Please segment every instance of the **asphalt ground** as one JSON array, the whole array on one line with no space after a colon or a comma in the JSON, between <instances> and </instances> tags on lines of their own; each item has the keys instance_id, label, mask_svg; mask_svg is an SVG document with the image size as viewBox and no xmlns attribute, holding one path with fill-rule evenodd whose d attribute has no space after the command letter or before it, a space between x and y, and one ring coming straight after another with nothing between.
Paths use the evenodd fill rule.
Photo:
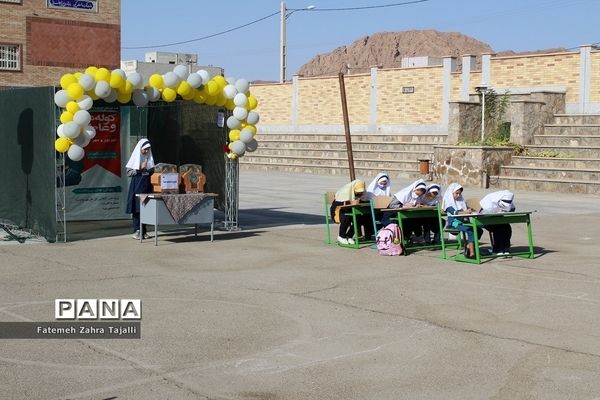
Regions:
<instances>
[{"instance_id":1,"label":"asphalt ground","mask_svg":"<svg viewBox=\"0 0 600 400\"><path fill-rule=\"evenodd\" d=\"M439 259L440 251L421 251L405 257L382 257L369 247L354 250L324 244L323 192L333 191L347 181L346 177L240 172L240 231L218 231L212 244L205 230L196 241L191 228L163 232L156 247L152 239L140 244L130 238L128 221L70 223L68 243L45 244L41 241L5 242L0 248L0 321L53 321L56 298L94 299L99 298L142 299L141 339L0 339L0 399L261 399L600 399L600 293L599 246L600 202L597 196L545 193L515 192L518 210L538 210L532 214L536 259L500 258L478 266ZM524 225L513 225L513 244L518 247L527 244ZM465 197L480 197L485 190L466 187ZM410 182L392 182L396 189Z\"/></svg>"}]
</instances>

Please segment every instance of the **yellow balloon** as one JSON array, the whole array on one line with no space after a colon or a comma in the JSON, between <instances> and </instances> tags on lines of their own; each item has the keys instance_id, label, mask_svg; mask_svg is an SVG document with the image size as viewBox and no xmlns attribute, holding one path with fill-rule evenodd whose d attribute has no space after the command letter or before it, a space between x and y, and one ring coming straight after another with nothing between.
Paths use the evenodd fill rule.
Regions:
<instances>
[{"instance_id":1,"label":"yellow balloon","mask_svg":"<svg viewBox=\"0 0 600 400\"><path fill-rule=\"evenodd\" d=\"M107 69L103 67L97 70L95 76L96 81L100 81L102 80L108 82L110 82L111 74L111 72Z\"/></svg>"},{"instance_id":2,"label":"yellow balloon","mask_svg":"<svg viewBox=\"0 0 600 400\"><path fill-rule=\"evenodd\" d=\"M240 130L238 129L232 129L229 133L229 135L228 135L231 142L233 142L240 139Z\"/></svg>"},{"instance_id":3,"label":"yellow balloon","mask_svg":"<svg viewBox=\"0 0 600 400\"><path fill-rule=\"evenodd\" d=\"M202 104L206 101L206 98L202 91L196 91L196 92L193 99L195 103Z\"/></svg>"},{"instance_id":4,"label":"yellow balloon","mask_svg":"<svg viewBox=\"0 0 600 400\"><path fill-rule=\"evenodd\" d=\"M131 93L126 93L118 92L117 97L117 101L123 104L126 104L130 101L132 96Z\"/></svg>"},{"instance_id":5,"label":"yellow balloon","mask_svg":"<svg viewBox=\"0 0 600 400\"><path fill-rule=\"evenodd\" d=\"M69 101L66 106L66 110L72 114L74 114L78 111L80 110L78 103L74 101Z\"/></svg>"},{"instance_id":6,"label":"yellow balloon","mask_svg":"<svg viewBox=\"0 0 600 400\"><path fill-rule=\"evenodd\" d=\"M67 89L72 83L74 83L78 82L78 80L73 74L67 73L62 76L60 80L60 84L63 89Z\"/></svg>"},{"instance_id":7,"label":"yellow balloon","mask_svg":"<svg viewBox=\"0 0 600 400\"><path fill-rule=\"evenodd\" d=\"M162 98L165 102L172 102L176 99L177 93L174 89L169 88L165 88L162 92L161 96Z\"/></svg>"},{"instance_id":8,"label":"yellow balloon","mask_svg":"<svg viewBox=\"0 0 600 400\"><path fill-rule=\"evenodd\" d=\"M84 74L80 72L76 72L74 75L77 79L78 81L79 79Z\"/></svg>"},{"instance_id":9,"label":"yellow balloon","mask_svg":"<svg viewBox=\"0 0 600 400\"><path fill-rule=\"evenodd\" d=\"M150 86L155 88L160 89L162 88L164 84L162 76L159 74L154 74L150 76L149 80L149 84Z\"/></svg>"},{"instance_id":10,"label":"yellow balloon","mask_svg":"<svg viewBox=\"0 0 600 400\"><path fill-rule=\"evenodd\" d=\"M98 70L99 69L95 66L88 66L85 71L85 72L93 77L95 77L96 73Z\"/></svg>"},{"instance_id":11,"label":"yellow balloon","mask_svg":"<svg viewBox=\"0 0 600 400\"><path fill-rule=\"evenodd\" d=\"M227 100L223 95L222 91L221 94L220 92L216 97L216 105L222 107L220 106L224 106Z\"/></svg>"},{"instance_id":12,"label":"yellow balloon","mask_svg":"<svg viewBox=\"0 0 600 400\"><path fill-rule=\"evenodd\" d=\"M191 88L191 89L187 94L180 96L185 100L193 100L197 91L196 89Z\"/></svg>"},{"instance_id":13,"label":"yellow balloon","mask_svg":"<svg viewBox=\"0 0 600 400\"><path fill-rule=\"evenodd\" d=\"M111 74L109 83L112 88L117 89L121 87L124 83L124 81L121 75L117 73L113 72Z\"/></svg>"},{"instance_id":14,"label":"yellow balloon","mask_svg":"<svg viewBox=\"0 0 600 400\"><path fill-rule=\"evenodd\" d=\"M245 129L249 129L254 134L256 134L257 130L256 126L255 125L247 124L246 123Z\"/></svg>"},{"instance_id":15,"label":"yellow balloon","mask_svg":"<svg viewBox=\"0 0 600 400\"><path fill-rule=\"evenodd\" d=\"M217 100L216 96L210 96L210 95L206 97L205 103L208 105L215 105L215 104Z\"/></svg>"},{"instance_id":16,"label":"yellow balloon","mask_svg":"<svg viewBox=\"0 0 600 400\"><path fill-rule=\"evenodd\" d=\"M82 86L78 83L72 83L67 87L67 92L69 96L72 100L79 100L84 94L84 90Z\"/></svg>"},{"instance_id":17,"label":"yellow balloon","mask_svg":"<svg viewBox=\"0 0 600 400\"><path fill-rule=\"evenodd\" d=\"M238 157L238 155L233 153L232 153L230 158L233 160L236 160Z\"/></svg>"},{"instance_id":18,"label":"yellow balloon","mask_svg":"<svg viewBox=\"0 0 600 400\"><path fill-rule=\"evenodd\" d=\"M206 89L210 97L211 96L215 96L218 94L219 90L219 86L214 80L210 80L206 85Z\"/></svg>"},{"instance_id":19,"label":"yellow balloon","mask_svg":"<svg viewBox=\"0 0 600 400\"><path fill-rule=\"evenodd\" d=\"M231 111L236 107L234 102L233 99L227 99L225 103L225 107L229 110Z\"/></svg>"},{"instance_id":20,"label":"yellow balloon","mask_svg":"<svg viewBox=\"0 0 600 400\"><path fill-rule=\"evenodd\" d=\"M92 100L98 100L99 98L95 93L95 91L93 90L91 90L85 93L88 95L91 99L92 97Z\"/></svg>"},{"instance_id":21,"label":"yellow balloon","mask_svg":"<svg viewBox=\"0 0 600 400\"><path fill-rule=\"evenodd\" d=\"M133 91L133 85L129 80L125 81L125 85L121 88L121 92L124 93L131 94Z\"/></svg>"},{"instance_id":22,"label":"yellow balloon","mask_svg":"<svg viewBox=\"0 0 600 400\"><path fill-rule=\"evenodd\" d=\"M248 96L247 106L248 110L252 110L256 108L258 105L258 100L253 95L249 95L251 96Z\"/></svg>"},{"instance_id":23,"label":"yellow balloon","mask_svg":"<svg viewBox=\"0 0 600 400\"><path fill-rule=\"evenodd\" d=\"M220 75L217 75L211 79L218 84L219 88L222 90L227 84L227 82L224 77Z\"/></svg>"},{"instance_id":24,"label":"yellow balloon","mask_svg":"<svg viewBox=\"0 0 600 400\"><path fill-rule=\"evenodd\" d=\"M69 140L65 137L61 137L55 140L55 150L59 152L60 153L65 153L69 148L71 144Z\"/></svg>"},{"instance_id":25,"label":"yellow balloon","mask_svg":"<svg viewBox=\"0 0 600 400\"><path fill-rule=\"evenodd\" d=\"M64 111L60 116L60 120L63 124L68 122L73 121L74 116L75 115L68 111Z\"/></svg>"},{"instance_id":26,"label":"yellow balloon","mask_svg":"<svg viewBox=\"0 0 600 400\"><path fill-rule=\"evenodd\" d=\"M192 87L185 81L181 81L183 82L180 82L177 88L177 93L183 97L183 96L187 95L192 91Z\"/></svg>"}]
</instances>

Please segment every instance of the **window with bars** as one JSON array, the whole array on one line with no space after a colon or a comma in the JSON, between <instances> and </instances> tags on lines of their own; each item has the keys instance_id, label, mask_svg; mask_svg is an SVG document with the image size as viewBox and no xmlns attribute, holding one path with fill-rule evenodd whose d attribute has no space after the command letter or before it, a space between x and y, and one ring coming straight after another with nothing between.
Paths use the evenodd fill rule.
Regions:
<instances>
[{"instance_id":1,"label":"window with bars","mask_svg":"<svg viewBox=\"0 0 600 400\"><path fill-rule=\"evenodd\" d=\"M0 70L8 70L17 71L21 69L20 60L20 45L4 44L0 44Z\"/></svg>"}]
</instances>

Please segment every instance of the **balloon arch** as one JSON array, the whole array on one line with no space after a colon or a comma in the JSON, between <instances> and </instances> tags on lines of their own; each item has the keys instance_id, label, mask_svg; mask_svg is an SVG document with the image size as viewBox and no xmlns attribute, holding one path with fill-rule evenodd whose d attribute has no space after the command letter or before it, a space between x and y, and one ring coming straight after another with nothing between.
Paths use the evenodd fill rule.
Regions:
<instances>
[{"instance_id":1,"label":"balloon arch","mask_svg":"<svg viewBox=\"0 0 600 400\"><path fill-rule=\"evenodd\" d=\"M257 131L256 125L259 121L259 114L253 110L258 106L258 100L250 93L248 81L244 79L226 78L220 75L212 77L205 69L190 73L186 65L176 65L173 70L162 75L155 73L145 82L140 74L135 72L127 74L121 69L109 70L103 67L89 66L84 72L66 73L60 79L61 90L56 91L54 98L56 105L62 109L55 144L56 151L67 155L72 161L80 161L85 155L85 148L95 136L95 129L90 125L91 117L89 111L96 100L100 99L108 103L116 102L125 105L131 102L138 107L144 107L152 102L163 101L169 104L179 98L185 101L192 101L198 104L216 105L224 107L233 112L226 123L229 130L229 140L225 152L228 158L234 160L244 155L246 151L251 152L255 151L258 145L255 136Z\"/></svg>"}]
</instances>

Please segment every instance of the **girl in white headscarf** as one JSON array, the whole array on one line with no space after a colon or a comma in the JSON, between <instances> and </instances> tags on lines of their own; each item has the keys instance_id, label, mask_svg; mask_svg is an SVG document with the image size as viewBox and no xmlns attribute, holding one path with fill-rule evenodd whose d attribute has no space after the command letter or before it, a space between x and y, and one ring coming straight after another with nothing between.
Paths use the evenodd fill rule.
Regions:
<instances>
[{"instance_id":1,"label":"girl in white headscarf","mask_svg":"<svg viewBox=\"0 0 600 400\"><path fill-rule=\"evenodd\" d=\"M426 182L422 179L418 179L394 194L394 197L388 208L403 208L422 207L420 200L426 191ZM423 223L422 219L410 219L403 223L403 235L408 238L414 243L424 243L423 232ZM395 213L386 213L383 218L388 218Z\"/></svg>"},{"instance_id":2,"label":"girl in white headscarf","mask_svg":"<svg viewBox=\"0 0 600 400\"><path fill-rule=\"evenodd\" d=\"M144 138L138 141L126 165L127 174L131 179L128 194L126 212L132 214L133 229L134 233L133 238L139 240L141 235L147 239L146 228L145 224L142 227L142 232L139 231L140 227L140 200L135 194L152 193L152 186L149 178L153 174L155 165L149 140Z\"/></svg>"},{"instance_id":3,"label":"girl in white headscarf","mask_svg":"<svg viewBox=\"0 0 600 400\"><path fill-rule=\"evenodd\" d=\"M431 234L433 233L433 242L438 244L440 231L438 218L434 217L430 218L425 218L422 220L423 228L423 235L425 243L429 245L432 240ZM430 207L435 207L442 199L440 185L433 183L428 185L425 194L417 201L425 206Z\"/></svg>"},{"instance_id":4,"label":"girl in white headscarf","mask_svg":"<svg viewBox=\"0 0 600 400\"><path fill-rule=\"evenodd\" d=\"M473 229L469 226L465 226L459 218L455 218L454 216L463 214L470 214L478 211L467 207L466 203L462 195L463 187L457 183L453 183L447 188L442 201L442 209L447 213L448 217L447 226L460 231L467 235L467 244L465 247L465 256L469 258L475 258L474 235ZM481 236L482 231L478 227L478 237Z\"/></svg>"},{"instance_id":5,"label":"girl in white headscarf","mask_svg":"<svg viewBox=\"0 0 600 400\"><path fill-rule=\"evenodd\" d=\"M391 192L391 181L387 173L381 172L370 183L367 188L367 192L369 200L377 196L390 196Z\"/></svg>"},{"instance_id":6,"label":"girl in white headscarf","mask_svg":"<svg viewBox=\"0 0 600 400\"><path fill-rule=\"evenodd\" d=\"M486 195L480 202L482 213L491 213L510 212L515 210L514 195L511 191L505 190L493 192ZM512 229L510 224L500 224L498 225L491 225L483 227L489 232L492 247L492 252L499 255L506 255L510 254L510 242L512 235Z\"/></svg>"}]
</instances>

